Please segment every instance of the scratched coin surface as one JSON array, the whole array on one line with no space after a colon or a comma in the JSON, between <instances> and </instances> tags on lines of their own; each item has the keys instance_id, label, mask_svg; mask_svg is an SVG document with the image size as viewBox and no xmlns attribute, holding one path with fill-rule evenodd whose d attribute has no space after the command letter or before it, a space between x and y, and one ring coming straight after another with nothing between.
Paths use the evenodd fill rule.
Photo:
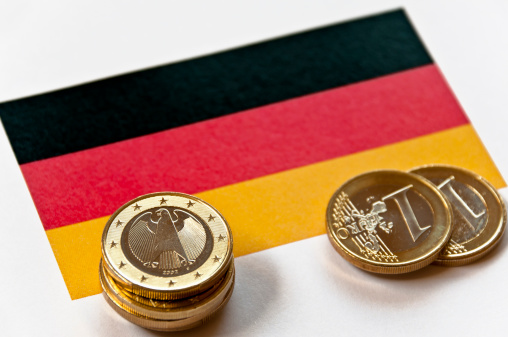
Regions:
<instances>
[{"instance_id":1,"label":"scratched coin surface","mask_svg":"<svg viewBox=\"0 0 508 337\"><path fill-rule=\"evenodd\" d=\"M452 207L453 213L453 228L450 240L434 263L449 266L458 266L473 262L491 251L499 242L504 232L506 225L506 209L502 198L494 187L478 174L462 168L444 165L430 165L413 169L411 172L423 176L435 184L447 197Z\"/></svg>"},{"instance_id":2,"label":"scratched coin surface","mask_svg":"<svg viewBox=\"0 0 508 337\"><path fill-rule=\"evenodd\" d=\"M213 286L226 272L232 259L232 237L230 229L226 221L218 211L206 202L194 196L172 192L162 192L142 196L127 203L118 209L110 218L105 227L102 238L102 254L106 271L123 287L136 294L149 298L167 300L184 298L200 293Z\"/></svg>"},{"instance_id":3,"label":"scratched coin surface","mask_svg":"<svg viewBox=\"0 0 508 337\"><path fill-rule=\"evenodd\" d=\"M395 274L413 271L428 265L435 259L448 241L451 234L451 211L449 203L441 192L429 181L413 174L392 170L380 170L365 173L348 180L332 196L327 209L327 231L330 241L339 254L356 266L367 271L388 274Z\"/></svg>"}]
</instances>

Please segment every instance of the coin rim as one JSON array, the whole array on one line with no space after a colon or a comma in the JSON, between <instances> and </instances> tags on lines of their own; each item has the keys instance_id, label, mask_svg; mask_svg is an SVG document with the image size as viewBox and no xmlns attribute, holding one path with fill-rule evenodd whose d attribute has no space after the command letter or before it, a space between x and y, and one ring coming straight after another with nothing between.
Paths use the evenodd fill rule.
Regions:
<instances>
[{"instance_id":1,"label":"coin rim","mask_svg":"<svg viewBox=\"0 0 508 337\"><path fill-rule=\"evenodd\" d=\"M425 169L438 169L443 168L457 171L476 180L492 193L494 199L497 199L501 214L498 221L496 221L497 225L491 236L480 245L473 249L463 253L445 255L441 253L433 263L437 265L450 266L460 266L468 264L482 258L496 247L500 242L506 228L507 218L507 214L506 205L502 197L498 191L487 179L475 172L458 166L443 164L429 164L416 167L409 170L410 173L419 174L414 171ZM486 227L478 237L474 238L467 242L468 243L482 239L489 234L490 231L486 231Z\"/></svg>"},{"instance_id":2,"label":"coin rim","mask_svg":"<svg viewBox=\"0 0 508 337\"><path fill-rule=\"evenodd\" d=\"M159 320L142 317L126 311L115 303L104 291L103 295L107 302L112 308L116 312L122 317L128 321L144 328L157 331L172 332L187 330L201 325L213 318L229 301L233 293L235 282L235 275L233 275L233 281L230 288L229 288L223 301L214 309L208 313L204 313L188 318L180 320Z\"/></svg>"},{"instance_id":3,"label":"coin rim","mask_svg":"<svg viewBox=\"0 0 508 337\"><path fill-rule=\"evenodd\" d=\"M438 256L442 249L448 241L451 235L452 212L450 203L441 191L436 186L426 179L420 176L400 170L384 169L370 171L354 176L346 181L332 194L326 212L326 228L328 237L334 248L337 252L349 262L361 269L376 273L387 274L399 274L414 271L422 268L433 262ZM331 212L335 200L339 192L356 180L363 179L366 175L387 174L405 175L420 182L434 192L444 209L444 235L439 238L433 248L418 257L409 261L399 262L383 262L370 260L351 251L342 245L331 228L334 221L331 217Z\"/></svg>"},{"instance_id":4,"label":"coin rim","mask_svg":"<svg viewBox=\"0 0 508 337\"><path fill-rule=\"evenodd\" d=\"M205 201L195 196L179 192L169 192L165 191L146 194L133 199L127 202L116 210L108 220L103 231L101 245L101 252L104 259L104 264L111 276L124 287L139 295L151 298L163 300L169 300L185 298L204 291L214 285L227 271L232 258L233 242L233 238L231 229L223 215L214 207ZM213 273L205 276L206 277L198 282L193 282L189 285L185 286L178 285L170 289L160 286L154 286L147 282L142 285L137 281L127 277L113 266L106 251L107 241L109 230L117 216L128 207L142 200L159 196L171 196L180 197L198 202L211 209L219 218L226 229L227 237L227 243L226 254L222 259L221 264ZM150 278L162 278L176 280L183 277L189 278L190 274L175 276L156 276L150 275ZM215 240L215 235L212 230L212 239ZM208 257L207 261L213 258L212 254ZM138 270L143 274L141 270L132 265L132 267ZM214 242L214 246L218 243Z\"/></svg>"},{"instance_id":5,"label":"coin rim","mask_svg":"<svg viewBox=\"0 0 508 337\"><path fill-rule=\"evenodd\" d=\"M108 277L107 272L103 267L101 260L100 269L100 281L103 290L112 301L123 310L139 317L156 320L173 321L191 318L204 313L212 311L216 308L218 304L222 303L225 294L234 282L235 270L233 260L228 267L228 271L223 279L221 279L216 289L198 302L175 308L165 308L161 306L153 307L136 300L125 295L125 290L110 277ZM175 300L180 301L189 302L184 300ZM165 302L161 300L158 302Z\"/></svg>"}]
</instances>

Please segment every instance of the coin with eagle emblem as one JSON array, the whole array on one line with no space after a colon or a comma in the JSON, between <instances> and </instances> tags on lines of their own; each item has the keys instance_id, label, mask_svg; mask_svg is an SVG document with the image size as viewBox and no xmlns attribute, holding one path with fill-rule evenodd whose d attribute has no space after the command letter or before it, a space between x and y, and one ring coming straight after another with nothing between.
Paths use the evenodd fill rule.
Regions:
<instances>
[{"instance_id":1,"label":"coin with eagle emblem","mask_svg":"<svg viewBox=\"0 0 508 337\"><path fill-rule=\"evenodd\" d=\"M450 237L452 217L449 203L441 191L429 181L417 175L395 170L380 170L365 173L348 180L335 192L330 201L326 213L327 233L331 243L340 255L359 268L373 272L388 274L404 273L419 269L429 264L436 259Z\"/></svg>"},{"instance_id":2,"label":"coin with eagle emblem","mask_svg":"<svg viewBox=\"0 0 508 337\"><path fill-rule=\"evenodd\" d=\"M232 250L233 244L232 233L225 219L216 209L201 199L187 194L171 192L161 192L141 196L120 207L110 218L105 227L102 238L102 257L99 269L100 281L106 300L118 314L133 323L149 329L164 331L176 331L188 329L204 323L227 303L234 289L235 271Z\"/></svg>"},{"instance_id":3,"label":"coin with eagle emblem","mask_svg":"<svg viewBox=\"0 0 508 337\"><path fill-rule=\"evenodd\" d=\"M104 267L116 282L136 294L151 298L165 300L184 298L204 291L213 286L218 279L222 278L228 269L232 258L232 249L233 243L230 229L225 219L214 207L194 196L172 192L162 192L142 196L127 203L118 209L110 218L105 227L102 238L102 252Z\"/></svg>"},{"instance_id":4,"label":"coin with eagle emblem","mask_svg":"<svg viewBox=\"0 0 508 337\"><path fill-rule=\"evenodd\" d=\"M176 300L156 300L136 295L123 288L113 279L108 274L101 262L100 271L100 281L104 291L104 295L107 301L116 312L126 319L133 323L148 329L163 331L179 331L193 328L206 322L228 302L232 294L234 287L235 272L233 263L231 263L229 268L225 275L211 288L202 293L184 299Z\"/></svg>"}]
</instances>

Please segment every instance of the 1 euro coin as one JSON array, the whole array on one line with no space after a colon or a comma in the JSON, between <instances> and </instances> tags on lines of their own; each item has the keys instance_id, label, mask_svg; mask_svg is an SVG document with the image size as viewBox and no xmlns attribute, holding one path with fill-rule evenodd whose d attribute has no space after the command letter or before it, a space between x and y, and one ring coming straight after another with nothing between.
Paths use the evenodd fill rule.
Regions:
<instances>
[{"instance_id":1,"label":"1 euro coin","mask_svg":"<svg viewBox=\"0 0 508 337\"><path fill-rule=\"evenodd\" d=\"M434 183L447 197L452 207L453 213L453 228L451 238L434 263L447 266L458 266L470 263L481 258L492 250L499 242L505 230L507 217L504 201L497 191L486 179L471 171L458 167L435 164L412 169L411 172L422 176Z\"/></svg>"},{"instance_id":2,"label":"1 euro coin","mask_svg":"<svg viewBox=\"0 0 508 337\"><path fill-rule=\"evenodd\" d=\"M393 274L410 272L421 268L433 262L447 243L451 234L452 215L450 206L444 195L430 182L417 175L395 170L380 170L365 173L348 180L333 195L328 206L326 216L326 226L329 239L336 251L348 261L359 268L376 273Z\"/></svg>"}]
</instances>

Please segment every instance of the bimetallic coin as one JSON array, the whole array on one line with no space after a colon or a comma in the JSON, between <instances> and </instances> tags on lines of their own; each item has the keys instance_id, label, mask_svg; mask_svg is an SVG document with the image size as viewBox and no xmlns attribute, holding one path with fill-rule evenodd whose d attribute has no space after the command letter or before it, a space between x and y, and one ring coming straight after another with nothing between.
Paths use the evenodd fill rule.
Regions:
<instances>
[{"instance_id":1,"label":"bimetallic coin","mask_svg":"<svg viewBox=\"0 0 508 337\"><path fill-rule=\"evenodd\" d=\"M131 293L125 290L114 281L101 266L100 275L101 284L108 297L124 310L139 316L151 319L172 321L196 317L201 317L202 314L208 314L216 309L224 300L228 291L232 287L234 280L234 264L230 263L228 271L213 287L203 293L191 297L186 299L176 300L156 300Z\"/></svg>"},{"instance_id":2,"label":"bimetallic coin","mask_svg":"<svg viewBox=\"0 0 508 337\"><path fill-rule=\"evenodd\" d=\"M434 183L443 192L450 202L453 212L453 228L450 240L434 263L449 266L458 266L473 262L488 253L499 243L506 226L506 209L502 198L494 187L482 177L475 173L458 167L443 165L430 165L412 169L411 172L422 176Z\"/></svg>"},{"instance_id":3,"label":"bimetallic coin","mask_svg":"<svg viewBox=\"0 0 508 337\"><path fill-rule=\"evenodd\" d=\"M231 297L234 287L235 274L233 261L231 261L228 271L224 277L210 291L184 300L154 300L131 294L126 294L126 291L116 284L112 278L108 277L107 272L103 267L101 262L100 273L100 278L101 284L104 290L104 296L112 308L123 317L133 323L149 329L163 331L179 331L188 329L202 324L208 320L216 313L224 307ZM175 310L176 307L181 310Z\"/></svg>"},{"instance_id":4,"label":"bimetallic coin","mask_svg":"<svg viewBox=\"0 0 508 337\"><path fill-rule=\"evenodd\" d=\"M118 209L110 218L105 227L102 238L102 254L106 271L123 288L138 295L153 299L168 300L185 298L206 291L225 275L232 260L232 249L233 243L230 228L220 213L214 208L202 200L193 196L175 192L162 192L142 196L127 203Z\"/></svg>"},{"instance_id":5,"label":"bimetallic coin","mask_svg":"<svg viewBox=\"0 0 508 337\"><path fill-rule=\"evenodd\" d=\"M232 286L228 291L224 300L215 310L209 313L199 315L199 317L193 317L185 319L173 321L156 320L143 317L133 314L118 307L110 298L105 295L106 300L120 316L137 325L147 329L170 332L180 331L190 329L201 325L205 323L209 320L227 304L233 292L234 282Z\"/></svg>"},{"instance_id":6,"label":"bimetallic coin","mask_svg":"<svg viewBox=\"0 0 508 337\"><path fill-rule=\"evenodd\" d=\"M391 170L380 170L366 173L355 177L344 183L332 196L327 209L327 231L330 241L339 254L356 266L367 271L388 274L395 274L413 271L426 266L436 259L439 253L448 241L451 233L451 211L449 203L444 196L432 183L414 174Z\"/></svg>"}]
</instances>

